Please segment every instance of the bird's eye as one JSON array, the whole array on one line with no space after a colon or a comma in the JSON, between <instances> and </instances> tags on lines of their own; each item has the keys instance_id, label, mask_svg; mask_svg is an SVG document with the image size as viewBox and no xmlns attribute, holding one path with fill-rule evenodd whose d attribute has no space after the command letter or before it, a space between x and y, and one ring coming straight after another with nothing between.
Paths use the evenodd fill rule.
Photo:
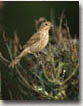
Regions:
<instances>
[{"instance_id":1,"label":"bird's eye","mask_svg":"<svg viewBox=\"0 0 83 106\"><path fill-rule=\"evenodd\" d=\"M48 25L46 22L45 25Z\"/></svg>"}]
</instances>

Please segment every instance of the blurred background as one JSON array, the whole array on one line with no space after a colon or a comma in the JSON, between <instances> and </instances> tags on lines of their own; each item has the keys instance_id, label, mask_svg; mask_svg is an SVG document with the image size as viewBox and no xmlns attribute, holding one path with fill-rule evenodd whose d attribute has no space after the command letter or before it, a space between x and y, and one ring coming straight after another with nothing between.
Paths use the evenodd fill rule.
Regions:
<instances>
[{"instance_id":1,"label":"blurred background","mask_svg":"<svg viewBox=\"0 0 83 106\"><path fill-rule=\"evenodd\" d=\"M17 2L19 1L5 2L1 1L0 3L1 19L0 18L2 25L3 23L3 27L7 35L13 36L14 31L17 31L18 36L20 36L20 38L23 44L23 41L24 43L23 38L24 40L28 37L29 37L34 33L35 29L34 22L35 20L40 18L41 17L45 17L49 20L52 20L53 17L53 21L57 23L55 24L58 24L58 21L62 11L63 9L67 10L65 12L65 17L67 18L69 27L70 27L71 34L72 36L76 35L79 36L79 2L69 1L69 2L64 1L60 2L59 0L59 2L53 1L37 1L33 2L35 1Z\"/></svg>"}]
</instances>

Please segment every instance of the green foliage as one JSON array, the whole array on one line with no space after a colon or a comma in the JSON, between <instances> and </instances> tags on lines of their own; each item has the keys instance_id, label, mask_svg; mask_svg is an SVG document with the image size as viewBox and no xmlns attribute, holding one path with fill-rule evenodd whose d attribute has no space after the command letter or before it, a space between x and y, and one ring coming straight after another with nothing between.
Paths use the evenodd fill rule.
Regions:
<instances>
[{"instance_id":1,"label":"green foliage","mask_svg":"<svg viewBox=\"0 0 83 106\"><path fill-rule=\"evenodd\" d=\"M18 37L15 32L15 36L14 38L7 41L7 40L4 33L3 36L5 42L5 47L6 48L8 57L6 59L5 56L2 54L0 54L1 65L2 79L2 99L19 100L77 100L79 99L78 95L79 97L79 75L78 68L79 70L78 47L78 40L76 39L72 39L70 35L69 28L66 21L64 30L62 26L63 18L63 13L62 13L59 26L55 26L54 35L50 35L50 40L47 46L43 51L36 54L37 56L26 54L28 55L22 59L12 70L12 68L8 68L8 64L20 53L19 49L21 46L21 44L19 42ZM3 90L5 86L7 90L7 98L4 97ZM16 43L16 44L14 43L15 41Z\"/></svg>"}]
</instances>

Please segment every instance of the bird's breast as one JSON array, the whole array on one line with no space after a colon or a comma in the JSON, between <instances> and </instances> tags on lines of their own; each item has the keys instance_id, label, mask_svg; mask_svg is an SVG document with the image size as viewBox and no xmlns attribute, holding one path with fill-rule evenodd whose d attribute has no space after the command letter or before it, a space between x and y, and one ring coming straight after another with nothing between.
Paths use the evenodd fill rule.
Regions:
<instances>
[{"instance_id":1,"label":"bird's breast","mask_svg":"<svg viewBox=\"0 0 83 106\"><path fill-rule=\"evenodd\" d=\"M41 40L41 44L42 48L41 46L42 49L45 48L45 47L47 44L49 40L49 33L47 32L48 33L44 33L44 36L43 34Z\"/></svg>"}]
</instances>

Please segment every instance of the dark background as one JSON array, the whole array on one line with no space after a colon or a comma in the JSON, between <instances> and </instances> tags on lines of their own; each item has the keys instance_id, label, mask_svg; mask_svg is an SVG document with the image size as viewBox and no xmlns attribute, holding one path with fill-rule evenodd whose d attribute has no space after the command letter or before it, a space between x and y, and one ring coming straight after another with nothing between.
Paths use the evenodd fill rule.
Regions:
<instances>
[{"instance_id":1,"label":"dark background","mask_svg":"<svg viewBox=\"0 0 83 106\"><path fill-rule=\"evenodd\" d=\"M79 36L79 2L69 1L70 2L66 1L68 2L64 1L62 2L58 1L60 2L52 1L38 1L32 2L34 1L20 2L15 2L11 1L13 2L4 2L3 14L3 18L4 28L6 32L7 33L11 36L13 36L13 33L16 29L18 36L20 36L21 41L25 40L26 38L31 36L34 32L35 30L34 23L35 19L37 19L41 17L45 17L49 20L51 20L51 9L53 13L53 17L54 16L56 20L55 21L57 22L59 17L60 17L62 10L64 9L66 10L65 14L68 20L68 22L72 36L75 34L78 36Z\"/></svg>"}]
</instances>

